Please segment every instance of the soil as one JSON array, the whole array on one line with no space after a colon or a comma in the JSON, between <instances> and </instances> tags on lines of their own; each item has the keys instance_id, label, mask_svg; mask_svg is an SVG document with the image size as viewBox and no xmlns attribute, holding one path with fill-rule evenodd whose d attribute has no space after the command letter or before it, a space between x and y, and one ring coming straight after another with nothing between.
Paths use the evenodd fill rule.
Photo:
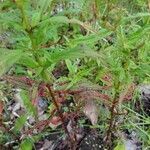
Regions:
<instances>
[{"instance_id":1,"label":"soil","mask_svg":"<svg viewBox=\"0 0 150 150\"><path fill-rule=\"evenodd\" d=\"M90 130L88 133L85 129L83 132L85 133L81 133L82 138L79 140L78 141L77 145L76 150L102 150L104 149L103 144L103 142L102 137L99 136L97 131L95 130ZM46 137L41 141L35 144L36 146L36 150L42 150L40 149L45 150L71 150L73 149L69 148L69 141L68 139L64 139L62 135L57 133L55 134L51 134Z\"/></svg>"}]
</instances>

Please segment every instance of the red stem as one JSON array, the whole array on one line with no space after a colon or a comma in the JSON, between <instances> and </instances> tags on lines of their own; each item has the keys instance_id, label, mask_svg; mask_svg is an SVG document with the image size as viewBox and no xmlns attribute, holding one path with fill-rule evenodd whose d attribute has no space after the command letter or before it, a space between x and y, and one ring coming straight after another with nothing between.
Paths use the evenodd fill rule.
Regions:
<instances>
[{"instance_id":1,"label":"red stem","mask_svg":"<svg viewBox=\"0 0 150 150\"><path fill-rule=\"evenodd\" d=\"M71 137L67 128L65 124L65 120L63 114L60 110L59 106L56 99L55 100L55 96L52 90L50 85L48 83L46 86L48 90L50 95L52 98L52 100L56 108L60 118L61 118L62 124L63 127L66 133L71 141L69 142L71 142L70 145L72 149L72 150L76 149L74 147L74 141Z\"/></svg>"}]
</instances>

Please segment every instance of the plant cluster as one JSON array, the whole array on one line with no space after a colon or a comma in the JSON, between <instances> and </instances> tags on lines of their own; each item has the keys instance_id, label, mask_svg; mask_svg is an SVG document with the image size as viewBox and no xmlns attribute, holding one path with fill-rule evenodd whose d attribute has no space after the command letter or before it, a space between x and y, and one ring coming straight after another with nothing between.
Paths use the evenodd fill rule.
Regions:
<instances>
[{"instance_id":1,"label":"plant cluster","mask_svg":"<svg viewBox=\"0 0 150 150\"><path fill-rule=\"evenodd\" d=\"M144 114L139 114L134 108L138 95L137 88L139 84L149 84L150 60L149 50L150 44L150 1L140 0L126 0L122 1L118 0L75 0L77 1L69 0L3 0L0 5L0 22L1 26L0 31L0 40L1 44L0 53L0 76L2 81L1 92L0 109L1 121L0 125L2 129L0 136L0 141L4 144L10 139L2 134L7 132L19 145L21 149L31 149L41 136L40 132L49 129L53 130L52 125L56 127L61 126L66 138L69 139L69 148L73 150L78 148L78 140L76 130L79 126L83 126L85 118L89 119L91 123L90 127L98 129L102 132L104 147L110 149L112 145L118 149L122 148L120 138L116 138L120 131L129 130L134 127L142 133L138 135L142 140L143 147L147 147L150 139L149 131L144 124L150 124L149 117ZM3 113L7 111L7 105L8 101L3 98L6 97L5 88L19 88L22 103L25 108L25 112L16 118L13 129L7 124L8 118L3 117ZM38 108L39 102L39 98L44 98L48 100L47 119L40 121ZM27 127L25 125L31 115L35 120L34 124ZM130 119L131 118L141 124L132 123ZM66 126L71 122L71 132ZM35 129L39 131L37 134L33 134ZM10 99L14 99L13 95Z\"/></svg>"}]
</instances>

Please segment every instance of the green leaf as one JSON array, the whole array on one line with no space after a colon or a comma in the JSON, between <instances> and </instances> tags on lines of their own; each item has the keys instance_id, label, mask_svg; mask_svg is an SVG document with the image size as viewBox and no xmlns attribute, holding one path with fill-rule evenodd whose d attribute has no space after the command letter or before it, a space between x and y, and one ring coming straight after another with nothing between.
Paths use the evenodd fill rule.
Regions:
<instances>
[{"instance_id":1,"label":"green leaf","mask_svg":"<svg viewBox=\"0 0 150 150\"><path fill-rule=\"evenodd\" d=\"M78 46L74 48L60 51L57 51L50 54L47 54L47 57L50 62L55 63L56 63L63 60L70 59L82 58L84 57L97 58L101 57L98 53L94 51L85 45L80 45L82 46Z\"/></svg>"},{"instance_id":2,"label":"green leaf","mask_svg":"<svg viewBox=\"0 0 150 150\"><path fill-rule=\"evenodd\" d=\"M66 60L65 60L67 67L70 73L73 74L77 72L77 65L76 65L71 62L72 61L68 59Z\"/></svg>"},{"instance_id":3,"label":"green leaf","mask_svg":"<svg viewBox=\"0 0 150 150\"><path fill-rule=\"evenodd\" d=\"M19 63L30 68L35 68L39 67L39 65L35 60L32 55L29 55L25 53Z\"/></svg>"},{"instance_id":4,"label":"green leaf","mask_svg":"<svg viewBox=\"0 0 150 150\"><path fill-rule=\"evenodd\" d=\"M85 44L86 42L86 45L90 44L94 44L95 42L104 38L110 35L112 32L108 31L103 29L104 30L99 31L101 32L91 34L87 36L83 36L77 37L74 39L70 41L68 42L70 43L68 43L70 47L74 47L80 44Z\"/></svg>"},{"instance_id":5,"label":"green leaf","mask_svg":"<svg viewBox=\"0 0 150 150\"><path fill-rule=\"evenodd\" d=\"M143 17L150 17L150 13L144 12L146 13L137 13L128 17L125 18L125 20L128 19L126 20L131 19Z\"/></svg>"},{"instance_id":6,"label":"green leaf","mask_svg":"<svg viewBox=\"0 0 150 150\"><path fill-rule=\"evenodd\" d=\"M49 23L66 23L64 24L69 23L69 19L65 16L53 16L55 17L51 17L49 21L51 22Z\"/></svg>"},{"instance_id":7,"label":"green leaf","mask_svg":"<svg viewBox=\"0 0 150 150\"><path fill-rule=\"evenodd\" d=\"M20 145L20 149L23 150L32 150L33 145L33 141L32 143L31 139L27 138L23 140Z\"/></svg>"},{"instance_id":8,"label":"green leaf","mask_svg":"<svg viewBox=\"0 0 150 150\"><path fill-rule=\"evenodd\" d=\"M124 144L119 142L118 145L113 149L116 150L126 150L125 147L125 145Z\"/></svg>"},{"instance_id":9,"label":"green leaf","mask_svg":"<svg viewBox=\"0 0 150 150\"><path fill-rule=\"evenodd\" d=\"M39 23L40 26L45 26L49 24L53 24L51 25L55 24L55 27L59 26L63 24L69 24L69 19L65 16L55 16L51 17L49 19L49 17Z\"/></svg>"},{"instance_id":10,"label":"green leaf","mask_svg":"<svg viewBox=\"0 0 150 150\"><path fill-rule=\"evenodd\" d=\"M42 18L42 15L48 8L52 1L53 0L39 0L38 5L39 9L40 7L39 12L39 13Z\"/></svg>"},{"instance_id":11,"label":"green leaf","mask_svg":"<svg viewBox=\"0 0 150 150\"><path fill-rule=\"evenodd\" d=\"M23 115L18 118L17 119L15 123L15 129L16 131L20 131L24 125L27 120L27 115L25 115L27 114Z\"/></svg>"},{"instance_id":12,"label":"green leaf","mask_svg":"<svg viewBox=\"0 0 150 150\"><path fill-rule=\"evenodd\" d=\"M23 90L22 90L20 94L21 94L21 97L23 101L23 103L25 107L29 114L36 116L37 112L36 113L36 108L34 107L30 100L29 93L27 91Z\"/></svg>"},{"instance_id":13,"label":"green leaf","mask_svg":"<svg viewBox=\"0 0 150 150\"><path fill-rule=\"evenodd\" d=\"M0 69L1 67L0 72L0 76L1 76L7 72L10 68L10 67L14 66L12 65L14 64L20 59L22 55L22 51L20 50L14 50L0 49Z\"/></svg>"},{"instance_id":14,"label":"green leaf","mask_svg":"<svg viewBox=\"0 0 150 150\"><path fill-rule=\"evenodd\" d=\"M41 18L40 13L41 12L33 12L31 23L31 26L34 27L37 25L38 25L38 24L40 20L40 16Z\"/></svg>"},{"instance_id":15,"label":"green leaf","mask_svg":"<svg viewBox=\"0 0 150 150\"><path fill-rule=\"evenodd\" d=\"M87 69L81 70L77 73L74 75L75 76L71 78L71 82L67 85L66 89L70 89L72 87L78 82L82 79L83 80L85 76L89 75L93 68L89 68L91 69Z\"/></svg>"},{"instance_id":16,"label":"green leaf","mask_svg":"<svg viewBox=\"0 0 150 150\"><path fill-rule=\"evenodd\" d=\"M13 6L14 2L13 4L13 1L4 1L2 2L1 0L0 10L1 10L5 8L10 8L8 7Z\"/></svg>"}]
</instances>

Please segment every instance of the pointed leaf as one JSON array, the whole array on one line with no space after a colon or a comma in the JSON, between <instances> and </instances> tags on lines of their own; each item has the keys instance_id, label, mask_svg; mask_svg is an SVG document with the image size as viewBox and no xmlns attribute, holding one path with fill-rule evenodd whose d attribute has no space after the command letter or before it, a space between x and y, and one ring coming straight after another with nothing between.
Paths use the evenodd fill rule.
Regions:
<instances>
[{"instance_id":1,"label":"pointed leaf","mask_svg":"<svg viewBox=\"0 0 150 150\"><path fill-rule=\"evenodd\" d=\"M40 15L41 17L42 15L45 11L46 11L50 4L51 4L52 0L39 0L38 7L40 7L39 11Z\"/></svg>"},{"instance_id":2,"label":"pointed leaf","mask_svg":"<svg viewBox=\"0 0 150 150\"><path fill-rule=\"evenodd\" d=\"M79 35L81 36L75 38L68 43L70 47L73 47L74 45L74 47L80 44L84 44L88 45L93 44L97 41L102 39L110 35L112 32L108 31L104 29L102 30L99 31L101 32L95 33L90 34L86 36Z\"/></svg>"},{"instance_id":3,"label":"pointed leaf","mask_svg":"<svg viewBox=\"0 0 150 150\"><path fill-rule=\"evenodd\" d=\"M31 26L34 27L39 23L40 19L40 13L38 12L34 12L32 16Z\"/></svg>"},{"instance_id":4,"label":"pointed leaf","mask_svg":"<svg viewBox=\"0 0 150 150\"><path fill-rule=\"evenodd\" d=\"M23 56L19 63L27 67L32 68L38 68L39 67L38 63L37 63L32 55L28 55L27 54L23 55Z\"/></svg>"},{"instance_id":5,"label":"pointed leaf","mask_svg":"<svg viewBox=\"0 0 150 150\"><path fill-rule=\"evenodd\" d=\"M27 114L23 115L18 118L17 119L15 123L15 130L20 131L24 125L27 120L27 115L25 115Z\"/></svg>"},{"instance_id":6,"label":"pointed leaf","mask_svg":"<svg viewBox=\"0 0 150 150\"><path fill-rule=\"evenodd\" d=\"M72 63L71 60L67 59L66 61L65 59L65 62L70 73L71 74L73 74L77 72L77 65Z\"/></svg>"},{"instance_id":7,"label":"pointed leaf","mask_svg":"<svg viewBox=\"0 0 150 150\"><path fill-rule=\"evenodd\" d=\"M23 90L24 91L21 91L20 95L21 93L21 97L23 101L23 103L25 107L28 112L29 113L35 116L36 116L36 109L33 105L30 99L29 94L28 92Z\"/></svg>"},{"instance_id":8,"label":"pointed leaf","mask_svg":"<svg viewBox=\"0 0 150 150\"><path fill-rule=\"evenodd\" d=\"M21 150L32 150L33 143L32 143L31 139L27 138L26 139L22 141L20 146Z\"/></svg>"},{"instance_id":9,"label":"pointed leaf","mask_svg":"<svg viewBox=\"0 0 150 150\"><path fill-rule=\"evenodd\" d=\"M1 67L0 72L0 76L1 76L9 70L11 66L15 63L20 59L22 55L22 51L20 50L12 50L0 49L0 69Z\"/></svg>"},{"instance_id":10,"label":"pointed leaf","mask_svg":"<svg viewBox=\"0 0 150 150\"><path fill-rule=\"evenodd\" d=\"M118 145L113 149L116 150L126 150L124 143L118 143Z\"/></svg>"},{"instance_id":11,"label":"pointed leaf","mask_svg":"<svg viewBox=\"0 0 150 150\"><path fill-rule=\"evenodd\" d=\"M99 54L88 47L84 45L80 46L78 46L74 48L65 50L59 51L52 53L49 55L47 55L49 61L53 62L51 63L56 63L63 60L70 59L82 58L84 57L97 58L101 56Z\"/></svg>"}]
</instances>

